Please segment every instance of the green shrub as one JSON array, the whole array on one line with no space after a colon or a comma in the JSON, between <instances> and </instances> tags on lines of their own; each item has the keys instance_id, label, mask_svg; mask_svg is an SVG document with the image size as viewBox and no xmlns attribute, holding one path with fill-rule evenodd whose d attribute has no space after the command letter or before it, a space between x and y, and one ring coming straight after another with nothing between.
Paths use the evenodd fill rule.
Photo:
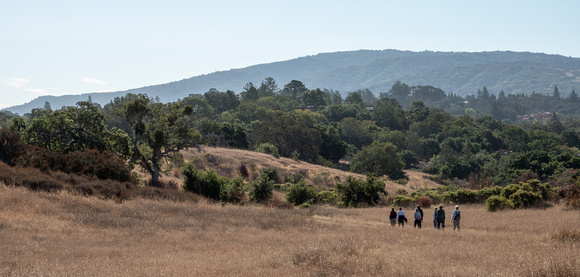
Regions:
<instances>
[{"instance_id":1,"label":"green shrub","mask_svg":"<svg viewBox=\"0 0 580 277\"><path fill-rule=\"evenodd\" d=\"M336 205L338 201L339 197L336 193L337 192L333 191L324 190L319 192L318 191L317 200L321 202L333 205Z\"/></svg>"},{"instance_id":2,"label":"green shrub","mask_svg":"<svg viewBox=\"0 0 580 277\"><path fill-rule=\"evenodd\" d=\"M359 207L363 205L368 205L373 206L379 203L380 199L380 194L386 195L387 194L384 188L384 183L378 181L376 177L372 175L367 175L367 179L364 181L357 179L351 176L348 176L346 182L337 184L336 189L345 207Z\"/></svg>"},{"instance_id":3,"label":"green shrub","mask_svg":"<svg viewBox=\"0 0 580 277\"><path fill-rule=\"evenodd\" d=\"M202 172L197 169L190 163L187 163L182 170L182 173L184 177L184 189L191 192L202 195L211 199L217 200L221 200L222 194L222 187L226 185L230 180L224 177L217 175L213 170L209 170L205 172Z\"/></svg>"},{"instance_id":4,"label":"green shrub","mask_svg":"<svg viewBox=\"0 0 580 277\"><path fill-rule=\"evenodd\" d=\"M404 196L408 195L408 191L406 189L400 188L401 189L396 189L398 190L394 193L397 195L406 195Z\"/></svg>"},{"instance_id":5,"label":"green shrub","mask_svg":"<svg viewBox=\"0 0 580 277\"><path fill-rule=\"evenodd\" d=\"M486 201L486 209L489 211L493 212L510 208L513 208L513 203L509 200L502 196L494 195L489 197Z\"/></svg>"},{"instance_id":6,"label":"green shrub","mask_svg":"<svg viewBox=\"0 0 580 277\"><path fill-rule=\"evenodd\" d=\"M543 201L541 194L529 191L522 189L521 189L514 193L510 196L510 200L513 204L515 208L527 208L535 206L540 204L544 202Z\"/></svg>"},{"instance_id":7,"label":"green shrub","mask_svg":"<svg viewBox=\"0 0 580 277\"><path fill-rule=\"evenodd\" d=\"M280 181L280 179L278 171L276 168L265 168L261 170L261 175L265 175L264 174L268 177L268 179L274 182L275 183L279 183Z\"/></svg>"},{"instance_id":8,"label":"green shrub","mask_svg":"<svg viewBox=\"0 0 580 277\"><path fill-rule=\"evenodd\" d=\"M500 196L499 195L501 194L502 188L498 186L493 186L495 187L488 187L484 188L479 191L479 198L483 200L481 201L484 201L491 196L496 195Z\"/></svg>"},{"instance_id":9,"label":"green shrub","mask_svg":"<svg viewBox=\"0 0 580 277\"><path fill-rule=\"evenodd\" d=\"M506 199L510 197L513 193L517 192L520 188L521 187L517 184L511 184L503 188L500 194L500 196L502 196L506 198Z\"/></svg>"},{"instance_id":10,"label":"green shrub","mask_svg":"<svg viewBox=\"0 0 580 277\"><path fill-rule=\"evenodd\" d=\"M259 179L250 183L250 199L256 202L260 202L272 197L273 193L273 187L274 181L270 179L270 178L266 172L262 172Z\"/></svg>"},{"instance_id":11,"label":"green shrub","mask_svg":"<svg viewBox=\"0 0 580 277\"><path fill-rule=\"evenodd\" d=\"M221 193L220 197L222 201L230 203L242 203L245 196L245 187L243 183L243 179L240 177L233 179L228 182L222 186Z\"/></svg>"},{"instance_id":12,"label":"green shrub","mask_svg":"<svg viewBox=\"0 0 580 277\"><path fill-rule=\"evenodd\" d=\"M317 191L315 187L306 185L303 181L295 184L291 185L286 196L286 200L296 206L305 203L315 203L317 195Z\"/></svg>"},{"instance_id":13,"label":"green shrub","mask_svg":"<svg viewBox=\"0 0 580 277\"><path fill-rule=\"evenodd\" d=\"M409 207L414 205L415 201L413 198L403 195L397 195L394 197L393 204L396 206L405 207Z\"/></svg>"},{"instance_id":14,"label":"green shrub","mask_svg":"<svg viewBox=\"0 0 580 277\"><path fill-rule=\"evenodd\" d=\"M275 157L280 157L278 149L276 146L270 143L262 143L256 148L256 152L262 152L260 153L270 154L274 156Z\"/></svg>"}]
</instances>

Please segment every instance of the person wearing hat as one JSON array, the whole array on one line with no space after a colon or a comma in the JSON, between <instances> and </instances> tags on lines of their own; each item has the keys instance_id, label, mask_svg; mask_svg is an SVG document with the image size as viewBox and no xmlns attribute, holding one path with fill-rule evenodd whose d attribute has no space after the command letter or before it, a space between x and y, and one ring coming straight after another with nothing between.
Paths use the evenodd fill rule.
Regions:
<instances>
[{"instance_id":1,"label":"person wearing hat","mask_svg":"<svg viewBox=\"0 0 580 277\"><path fill-rule=\"evenodd\" d=\"M458 232L460 229L460 222L461 216L458 205L457 206L456 204L455 209L452 214L452 218L451 218L453 222L453 229L454 231L457 227Z\"/></svg>"},{"instance_id":2,"label":"person wearing hat","mask_svg":"<svg viewBox=\"0 0 580 277\"><path fill-rule=\"evenodd\" d=\"M443 209L443 205L439 206L439 210L438 210L436 215L437 221L437 228L440 229L444 229L445 227L445 212Z\"/></svg>"}]
</instances>

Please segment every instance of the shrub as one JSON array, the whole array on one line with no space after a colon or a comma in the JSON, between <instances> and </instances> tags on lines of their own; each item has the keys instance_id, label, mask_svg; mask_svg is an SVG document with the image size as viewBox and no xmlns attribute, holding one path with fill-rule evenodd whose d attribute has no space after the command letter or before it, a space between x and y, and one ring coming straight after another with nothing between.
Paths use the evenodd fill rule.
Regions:
<instances>
[{"instance_id":1,"label":"shrub","mask_svg":"<svg viewBox=\"0 0 580 277\"><path fill-rule=\"evenodd\" d=\"M347 177L346 183L340 183L336 185L336 189L340 196L345 207L359 207L363 205L368 205L373 206L380 202L380 194L386 195L387 194L384 188L384 183L378 181L376 177L372 175L367 175L367 179L363 181L350 176Z\"/></svg>"},{"instance_id":2,"label":"shrub","mask_svg":"<svg viewBox=\"0 0 580 277\"><path fill-rule=\"evenodd\" d=\"M0 128L0 161L4 162L10 165L14 165L14 161L17 156L19 152L23 151L26 147L25 142L21 138L17 131L12 131L6 128Z\"/></svg>"},{"instance_id":3,"label":"shrub","mask_svg":"<svg viewBox=\"0 0 580 277\"><path fill-rule=\"evenodd\" d=\"M430 198L425 196L421 196L417 201L418 205L422 207L423 208L430 208L432 206L433 202L434 201Z\"/></svg>"},{"instance_id":4,"label":"shrub","mask_svg":"<svg viewBox=\"0 0 580 277\"><path fill-rule=\"evenodd\" d=\"M510 197L513 193L517 192L520 188L521 187L517 184L511 184L502 189L502 190L500 194L502 196L506 198L506 199Z\"/></svg>"},{"instance_id":5,"label":"shrub","mask_svg":"<svg viewBox=\"0 0 580 277\"><path fill-rule=\"evenodd\" d=\"M191 192L202 195L209 198L216 200L220 200L222 193L222 188L229 180L226 178L218 175L212 170L206 171L205 173L198 170L189 162L182 170L184 178L184 189Z\"/></svg>"},{"instance_id":6,"label":"shrub","mask_svg":"<svg viewBox=\"0 0 580 277\"><path fill-rule=\"evenodd\" d=\"M336 205L338 202L339 197L335 191L331 191L325 190L324 191L320 191L317 196L317 199L321 202L333 205Z\"/></svg>"},{"instance_id":7,"label":"shrub","mask_svg":"<svg viewBox=\"0 0 580 277\"><path fill-rule=\"evenodd\" d=\"M515 208L527 208L535 206L541 204L543 201L541 194L521 189L514 193L510 196L510 200L513 204Z\"/></svg>"},{"instance_id":8,"label":"shrub","mask_svg":"<svg viewBox=\"0 0 580 277\"><path fill-rule=\"evenodd\" d=\"M489 211L494 212L500 210L508 209L513 207L513 203L504 197L502 196L494 195L489 197L486 201L486 209Z\"/></svg>"},{"instance_id":9,"label":"shrub","mask_svg":"<svg viewBox=\"0 0 580 277\"><path fill-rule=\"evenodd\" d=\"M259 179L250 183L250 199L256 202L260 202L272 197L273 193L272 193L274 181L270 179L270 178L266 172L262 172Z\"/></svg>"},{"instance_id":10,"label":"shrub","mask_svg":"<svg viewBox=\"0 0 580 277\"><path fill-rule=\"evenodd\" d=\"M406 207L414 206L415 201L414 199L404 195L396 195L394 198L393 203L395 206Z\"/></svg>"},{"instance_id":11,"label":"shrub","mask_svg":"<svg viewBox=\"0 0 580 277\"><path fill-rule=\"evenodd\" d=\"M278 150L278 148L274 145L270 143L262 143L256 148L256 152L258 152L272 155L275 157L280 157Z\"/></svg>"},{"instance_id":12,"label":"shrub","mask_svg":"<svg viewBox=\"0 0 580 277\"><path fill-rule=\"evenodd\" d=\"M230 203L243 203L245 196L245 187L243 183L243 178L235 178L226 183L222 188L220 197L222 201Z\"/></svg>"},{"instance_id":13,"label":"shrub","mask_svg":"<svg viewBox=\"0 0 580 277\"><path fill-rule=\"evenodd\" d=\"M455 199L455 203L461 203L459 204L468 203L478 203L479 201L479 195L477 191L466 189L460 189L456 192L457 196L457 199Z\"/></svg>"},{"instance_id":14,"label":"shrub","mask_svg":"<svg viewBox=\"0 0 580 277\"><path fill-rule=\"evenodd\" d=\"M295 205L299 205L305 203L314 203L316 200L317 192L315 187L306 185L303 181L298 183L294 184L290 187L286 196L286 200L291 203Z\"/></svg>"},{"instance_id":15,"label":"shrub","mask_svg":"<svg viewBox=\"0 0 580 277\"><path fill-rule=\"evenodd\" d=\"M404 196L408 195L408 194L407 190L406 190L402 188L400 189L396 189L398 190L394 193L397 195L406 195Z\"/></svg>"},{"instance_id":16,"label":"shrub","mask_svg":"<svg viewBox=\"0 0 580 277\"><path fill-rule=\"evenodd\" d=\"M280 181L280 179L278 171L276 168L265 168L261 170L261 175L265 175L264 174L268 177L268 179L274 182L275 183L279 183Z\"/></svg>"},{"instance_id":17,"label":"shrub","mask_svg":"<svg viewBox=\"0 0 580 277\"><path fill-rule=\"evenodd\" d=\"M250 176L247 168L245 164L241 164L238 169L239 172L241 176L245 177L243 178L248 178Z\"/></svg>"},{"instance_id":18,"label":"shrub","mask_svg":"<svg viewBox=\"0 0 580 277\"><path fill-rule=\"evenodd\" d=\"M499 195L501 194L502 188L498 186L493 186L495 187L488 187L484 188L479 191L479 198L483 200L481 201L484 201L491 196L496 195L500 196Z\"/></svg>"},{"instance_id":19,"label":"shrub","mask_svg":"<svg viewBox=\"0 0 580 277\"><path fill-rule=\"evenodd\" d=\"M567 206L573 208L580 208L580 185L574 184L569 184L559 189L557 193L560 198L564 199L566 207Z\"/></svg>"}]
</instances>

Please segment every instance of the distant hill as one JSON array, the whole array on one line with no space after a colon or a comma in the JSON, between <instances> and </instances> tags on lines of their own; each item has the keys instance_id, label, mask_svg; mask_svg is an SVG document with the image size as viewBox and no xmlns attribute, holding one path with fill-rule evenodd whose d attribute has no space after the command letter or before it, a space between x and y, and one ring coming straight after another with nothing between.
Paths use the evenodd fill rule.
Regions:
<instances>
[{"instance_id":1,"label":"distant hill","mask_svg":"<svg viewBox=\"0 0 580 277\"><path fill-rule=\"evenodd\" d=\"M162 102L174 101L192 94L202 94L212 88L224 91L229 89L239 93L247 82L253 82L257 87L265 77L274 77L280 88L292 80L301 80L309 89L324 88L338 90L344 95L351 91L367 88L376 94L388 91L394 82L399 80L409 85L429 85L441 88L447 93L453 93L463 96L475 93L485 85L490 92L496 94L502 89L507 94L536 92L546 94L551 93L556 84L564 97L574 89L580 89L580 59L539 53L501 51L472 53L462 52L417 52L393 50L361 50L358 51L326 53L289 60L206 74L179 81L116 92L104 93L87 93L79 95L56 96L42 96L28 103L5 109L12 112L23 114L34 108L43 107L47 100L53 109L73 105L79 101L87 100L90 94L92 101L104 105L114 98L129 93L145 93L153 97L158 96Z\"/></svg>"}]
</instances>

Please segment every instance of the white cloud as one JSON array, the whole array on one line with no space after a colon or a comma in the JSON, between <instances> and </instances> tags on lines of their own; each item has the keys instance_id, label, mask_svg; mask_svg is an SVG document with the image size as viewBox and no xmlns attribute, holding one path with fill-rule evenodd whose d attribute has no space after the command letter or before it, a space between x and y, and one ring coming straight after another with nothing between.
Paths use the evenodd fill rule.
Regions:
<instances>
[{"instance_id":1,"label":"white cloud","mask_svg":"<svg viewBox=\"0 0 580 277\"><path fill-rule=\"evenodd\" d=\"M11 86L15 88L19 88L23 86L25 84L30 82L30 80L23 78L9 78L11 79L1 81L3 84Z\"/></svg>"},{"instance_id":2,"label":"white cloud","mask_svg":"<svg viewBox=\"0 0 580 277\"><path fill-rule=\"evenodd\" d=\"M108 82L100 80L87 77L84 77L82 80L83 82L95 84L102 85L104 85Z\"/></svg>"},{"instance_id":3,"label":"white cloud","mask_svg":"<svg viewBox=\"0 0 580 277\"><path fill-rule=\"evenodd\" d=\"M25 91L27 91L39 94L46 95L49 93L45 91L47 90L41 89L36 89L28 88L30 89L25 89Z\"/></svg>"}]
</instances>

